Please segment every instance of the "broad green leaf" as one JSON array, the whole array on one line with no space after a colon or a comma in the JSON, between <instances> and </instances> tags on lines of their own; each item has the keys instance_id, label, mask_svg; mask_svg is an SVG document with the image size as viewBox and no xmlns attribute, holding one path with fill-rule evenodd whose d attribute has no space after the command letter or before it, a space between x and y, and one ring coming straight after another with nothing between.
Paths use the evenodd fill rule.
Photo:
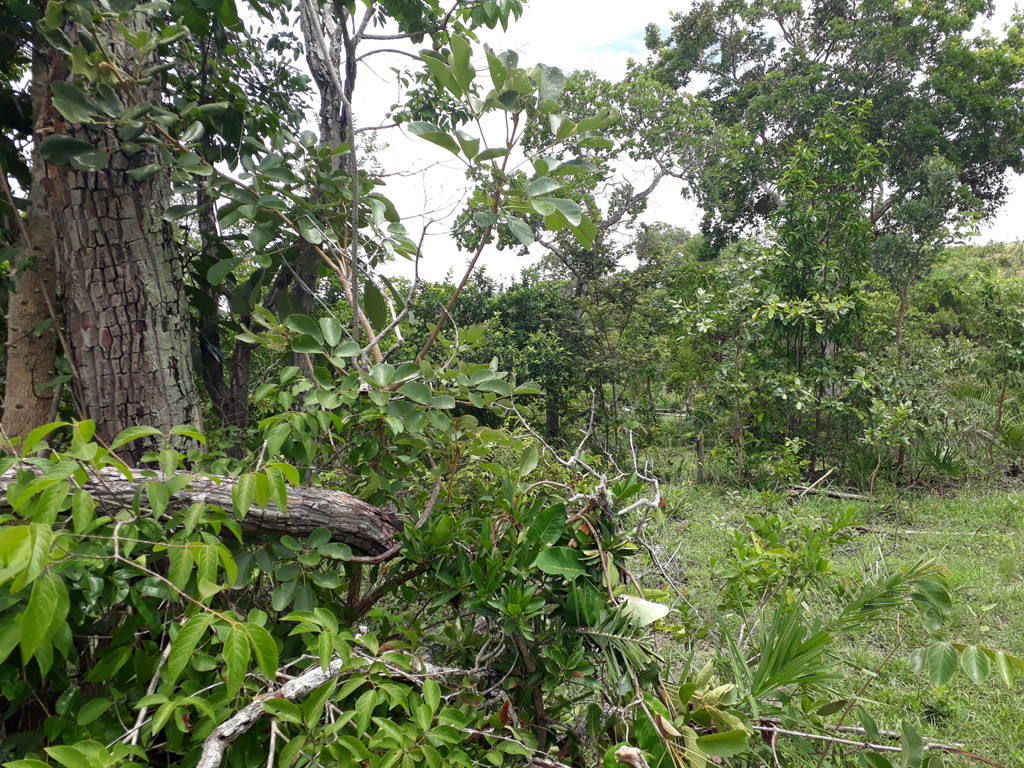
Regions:
<instances>
[{"instance_id":1,"label":"broad green leaf","mask_svg":"<svg viewBox=\"0 0 1024 768\"><path fill-rule=\"evenodd\" d=\"M190 661L193 653L198 644L212 623L214 616L203 611L190 619L178 632L173 642L164 670L164 679L166 683L173 685L178 679Z\"/></svg>"},{"instance_id":2,"label":"broad green leaf","mask_svg":"<svg viewBox=\"0 0 1024 768\"><path fill-rule=\"evenodd\" d=\"M324 236L320 226L308 217L301 217L298 222L301 235L305 241L314 245L318 245L324 242Z\"/></svg>"},{"instance_id":3,"label":"broad green leaf","mask_svg":"<svg viewBox=\"0 0 1024 768\"><path fill-rule=\"evenodd\" d=\"M959 655L954 647L946 642L937 642L927 650L928 668L930 680L935 687L946 685L951 680L956 671L959 659Z\"/></svg>"},{"instance_id":4,"label":"broad green leaf","mask_svg":"<svg viewBox=\"0 0 1024 768\"><path fill-rule=\"evenodd\" d=\"M430 388L421 382L412 381L402 385L397 391L416 403L427 404L431 401L432 396Z\"/></svg>"},{"instance_id":5,"label":"broad green leaf","mask_svg":"<svg viewBox=\"0 0 1024 768\"><path fill-rule=\"evenodd\" d=\"M78 170L90 172L97 172L103 170L109 162L111 155L110 151L98 150L77 154L71 157L69 162L72 167Z\"/></svg>"},{"instance_id":6,"label":"broad green leaf","mask_svg":"<svg viewBox=\"0 0 1024 768\"><path fill-rule=\"evenodd\" d=\"M520 479L524 478L530 474L537 466L539 462L539 451L535 445L530 445L522 454L520 460L519 475Z\"/></svg>"},{"instance_id":7,"label":"broad green leaf","mask_svg":"<svg viewBox=\"0 0 1024 768\"><path fill-rule=\"evenodd\" d=\"M424 62L433 79L457 97L461 97L465 92L454 72L447 64L431 55L421 55L421 58Z\"/></svg>"},{"instance_id":8,"label":"broad green leaf","mask_svg":"<svg viewBox=\"0 0 1024 768\"><path fill-rule=\"evenodd\" d=\"M513 237L525 246L531 245L534 241L534 230L530 229L528 224L524 221L513 216L505 216L505 224L513 234Z\"/></svg>"},{"instance_id":9,"label":"broad green leaf","mask_svg":"<svg viewBox=\"0 0 1024 768\"><path fill-rule=\"evenodd\" d=\"M621 611L626 614L639 626L646 626L667 616L670 611L669 607L660 603L650 601L631 595L624 595Z\"/></svg>"},{"instance_id":10,"label":"broad green leaf","mask_svg":"<svg viewBox=\"0 0 1024 768\"><path fill-rule=\"evenodd\" d=\"M975 646L968 646L961 652L960 662L962 667L969 678L974 682L979 684L985 681L988 677L990 673L990 666L988 657L984 652Z\"/></svg>"},{"instance_id":11,"label":"broad green leaf","mask_svg":"<svg viewBox=\"0 0 1024 768\"><path fill-rule=\"evenodd\" d=\"M341 339L342 333L342 327L340 322L336 317L329 316L320 318L319 322L325 344L331 347L336 346Z\"/></svg>"},{"instance_id":12,"label":"broad green leaf","mask_svg":"<svg viewBox=\"0 0 1024 768\"><path fill-rule=\"evenodd\" d=\"M488 148L479 153L474 159L476 162L482 162L504 157L508 156L510 154L508 149L500 148Z\"/></svg>"},{"instance_id":13,"label":"broad green leaf","mask_svg":"<svg viewBox=\"0 0 1024 768\"><path fill-rule=\"evenodd\" d=\"M145 437L163 436L162 432L154 427L140 426L136 426L124 430L111 442L111 449L115 450L129 442Z\"/></svg>"},{"instance_id":14,"label":"broad green leaf","mask_svg":"<svg viewBox=\"0 0 1024 768\"><path fill-rule=\"evenodd\" d=\"M78 711L76 717L76 721L79 726L84 726L93 722L106 712L110 707L112 703L108 698L95 698L83 705Z\"/></svg>"},{"instance_id":15,"label":"broad green leaf","mask_svg":"<svg viewBox=\"0 0 1024 768\"><path fill-rule=\"evenodd\" d=\"M233 513L238 520L242 520L252 506L256 490L256 476L253 472L240 475L231 490Z\"/></svg>"},{"instance_id":16,"label":"broad green leaf","mask_svg":"<svg viewBox=\"0 0 1024 768\"><path fill-rule=\"evenodd\" d=\"M372 283L368 283L364 286L363 297L363 308L370 323L375 331L381 331L389 324L389 311L385 298L378 288Z\"/></svg>"},{"instance_id":17,"label":"broad green leaf","mask_svg":"<svg viewBox=\"0 0 1024 768\"><path fill-rule=\"evenodd\" d=\"M242 687L249 663L250 657L250 647L248 638L241 624L235 625L230 630L223 647L223 657L226 670L226 690L229 697L233 697Z\"/></svg>"},{"instance_id":18,"label":"broad green leaf","mask_svg":"<svg viewBox=\"0 0 1024 768\"><path fill-rule=\"evenodd\" d=\"M560 576L570 581L586 573L586 569L581 563L581 555L578 550L567 547L550 547L541 551L534 564L541 571L550 575Z\"/></svg>"},{"instance_id":19,"label":"broad green leaf","mask_svg":"<svg viewBox=\"0 0 1024 768\"><path fill-rule=\"evenodd\" d=\"M378 386L383 387L390 385L394 379L395 369L392 365L385 363L378 363L370 370L370 377Z\"/></svg>"},{"instance_id":20,"label":"broad green leaf","mask_svg":"<svg viewBox=\"0 0 1024 768\"><path fill-rule=\"evenodd\" d=\"M549 170L549 174L553 176L587 174L596 172L598 168L587 160L577 158L566 161Z\"/></svg>"},{"instance_id":21,"label":"broad green leaf","mask_svg":"<svg viewBox=\"0 0 1024 768\"><path fill-rule=\"evenodd\" d=\"M924 743L920 733L912 724L905 720L901 724L901 735L900 742L902 749L900 756L902 768L918 768L921 764L924 753Z\"/></svg>"},{"instance_id":22,"label":"broad green leaf","mask_svg":"<svg viewBox=\"0 0 1024 768\"><path fill-rule=\"evenodd\" d=\"M581 226L583 217L583 213L581 207L573 200L558 198L547 198L547 202L551 202L568 224L577 227Z\"/></svg>"},{"instance_id":23,"label":"broad green leaf","mask_svg":"<svg viewBox=\"0 0 1024 768\"><path fill-rule=\"evenodd\" d=\"M81 124L91 124L101 110L94 100L72 84L61 80L56 80L50 84L53 105L69 122Z\"/></svg>"},{"instance_id":24,"label":"broad green leaf","mask_svg":"<svg viewBox=\"0 0 1024 768\"><path fill-rule=\"evenodd\" d=\"M875 752L862 752L859 759L863 768L893 768L891 761L887 757Z\"/></svg>"},{"instance_id":25,"label":"broad green leaf","mask_svg":"<svg viewBox=\"0 0 1024 768\"><path fill-rule=\"evenodd\" d=\"M250 622L242 626L255 653L256 659L261 671L268 680L275 681L278 664L278 651L275 641L269 632L261 626Z\"/></svg>"},{"instance_id":26,"label":"broad green leaf","mask_svg":"<svg viewBox=\"0 0 1024 768\"><path fill-rule=\"evenodd\" d=\"M154 176L162 171L162 165L155 164L149 164L136 168L129 169L126 174L134 181L138 182L143 181Z\"/></svg>"},{"instance_id":27,"label":"broad green leaf","mask_svg":"<svg viewBox=\"0 0 1024 768\"><path fill-rule=\"evenodd\" d=\"M475 68L471 65L472 49L470 43L460 35L454 35L449 39L452 51L452 70L463 91L467 91L476 75Z\"/></svg>"},{"instance_id":28,"label":"broad green leaf","mask_svg":"<svg viewBox=\"0 0 1024 768\"><path fill-rule=\"evenodd\" d=\"M565 529L566 519L565 505L560 503L549 506L541 511L533 520L527 532L526 541L530 546L541 544L547 545L557 542Z\"/></svg>"},{"instance_id":29,"label":"broad green leaf","mask_svg":"<svg viewBox=\"0 0 1024 768\"><path fill-rule=\"evenodd\" d=\"M749 734L743 730L730 731L699 736L696 741L697 746L707 754L717 757L731 757L744 751L747 747L749 740Z\"/></svg>"},{"instance_id":30,"label":"broad green leaf","mask_svg":"<svg viewBox=\"0 0 1024 768\"><path fill-rule=\"evenodd\" d=\"M459 154L460 148L454 139L449 135L441 130L437 125L423 121L412 121L406 124L410 132L428 141L444 148L457 155Z\"/></svg>"},{"instance_id":31,"label":"broad green leaf","mask_svg":"<svg viewBox=\"0 0 1024 768\"><path fill-rule=\"evenodd\" d=\"M289 329L299 334L309 335L322 344L324 340L320 325L312 319L304 315L294 314L286 316L285 324Z\"/></svg>"},{"instance_id":32,"label":"broad green leaf","mask_svg":"<svg viewBox=\"0 0 1024 768\"><path fill-rule=\"evenodd\" d=\"M20 447L22 457L31 453L42 439L58 428L69 425L69 422L52 422L36 428L29 432L28 436L24 439Z\"/></svg>"},{"instance_id":33,"label":"broad green leaf","mask_svg":"<svg viewBox=\"0 0 1024 768\"><path fill-rule=\"evenodd\" d=\"M455 398L448 395L440 395L433 397L430 403L431 407L438 409L451 409L455 408L456 404Z\"/></svg>"},{"instance_id":34,"label":"broad green leaf","mask_svg":"<svg viewBox=\"0 0 1024 768\"><path fill-rule=\"evenodd\" d=\"M1012 687L1016 677L1013 666L1009 661L1006 654L1000 651L995 653L995 664L1000 676L1008 687Z\"/></svg>"},{"instance_id":35,"label":"broad green leaf","mask_svg":"<svg viewBox=\"0 0 1024 768\"><path fill-rule=\"evenodd\" d=\"M51 572L45 572L34 582L29 601L20 618L21 632L21 646L23 659L26 664L44 643L48 643L66 619L69 609L69 598L63 579Z\"/></svg>"},{"instance_id":36,"label":"broad green leaf","mask_svg":"<svg viewBox=\"0 0 1024 768\"><path fill-rule=\"evenodd\" d=\"M469 160L474 159L479 152L480 140L461 130L456 130L456 137L463 153Z\"/></svg>"}]
</instances>

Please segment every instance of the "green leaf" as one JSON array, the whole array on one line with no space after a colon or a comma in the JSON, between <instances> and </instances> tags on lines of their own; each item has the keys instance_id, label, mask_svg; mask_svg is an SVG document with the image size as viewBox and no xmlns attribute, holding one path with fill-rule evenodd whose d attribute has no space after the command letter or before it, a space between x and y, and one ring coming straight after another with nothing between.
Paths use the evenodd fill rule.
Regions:
<instances>
[{"instance_id":1,"label":"green leaf","mask_svg":"<svg viewBox=\"0 0 1024 768\"><path fill-rule=\"evenodd\" d=\"M238 520L242 520L252 506L256 490L256 476L253 472L240 475L231 491L233 513Z\"/></svg>"},{"instance_id":2,"label":"green leaf","mask_svg":"<svg viewBox=\"0 0 1024 768\"><path fill-rule=\"evenodd\" d=\"M375 331L381 331L389 324L389 313L386 301L377 287L372 283L366 283L363 292L363 305L367 318Z\"/></svg>"},{"instance_id":3,"label":"green leaf","mask_svg":"<svg viewBox=\"0 0 1024 768\"><path fill-rule=\"evenodd\" d=\"M1013 687L1015 680L1015 673L1014 668L1004 652L998 651L995 655L995 664L1000 676L1008 687Z\"/></svg>"},{"instance_id":4,"label":"green leaf","mask_svg":"<svg viewBox=\"0 0 1024 768\"><path fill-rule=\"evenodd\" d=\"M275 680L279 661L277 646L271 634L263 627L253 623L245 623L243 628L255 653L256 659L261 671L268 680Z\"/></svg>"},{"instance_id":5,"label":"green leaf","mask_svg":"<svg viewBox=\"0 0 1024 768\"><path fill-rule=\"evenodd\" d=\"M933 685L937 687L945 685L951 680L956 671L959 659L959 655L954 647L946 642L937 642L926 651L930 679Z\"/></svg>"},{"instance_id":6,"label":"green leaf","mask_svg":"<svg viewBox=\"0 0 1024 768\"><path fill-rule=\"evenodd\" d=\"M628 615L635 624L642 627L646 626L667 616L670 611L669 607L660 603L650 601L630 595L624 595L621 609L624 614Z\"/></svg>"},{"instance_id":7,"label":"green leaf","mask_svg":"<svg viewBox=\"0 0 1024 768\"><path fill-rule=\"evenodd\" d=\"M285 324L288 328L296 333L308 335L312 337L322 344L324 340L320 325L312 319L304 315L294 314L290 314L285 319Z\"/></svg>"},{"instance_id":8,"label":"green leaf","mask_svg":"<svg viewBox=\"0 0 1024 768\"><path fill-rule=\"evenodd\" d=\"M549 170L549 174L553 176L574 175L594 173L598 170L596 166L586 160L577 158L566 161Z\"/></svg>"},{"instance_id":9,"label":"green leaf","mask_svg":"<svg viewBox=\"0 0 1024 768\"><path fill-rule=\"evenodd\" d=\"M920 733L912 724L905 720L902 722L900 743L902 748L901 755L901 765L905 768L918 768L922 761L924 753L924 743Z\"/></svg>"},{"instance_id":10,"label":"green leaf","mask_svg":"<svg viewBox=\"0 0 1024 768\"><path fill-rule=\"evenodd\" d=\"M893 768L891 761L886 757L878 753L872 752L864 753L863 751L860 755L860 763L865 768Z\"/></svg>"},{"instance_id":11,"label":"green leaf","mask_svg":"<svg viewBox=\"0 0 1024 768\"><path fill-rule=\"evenodd\" d=\"M520 479L524 478L530 474L537 466L539 462L539 451L535 445L530 445L522 454L520 460L519 475Z\"/></svg>"},{"instance_id":12,"label":"green leaf","mask_svg":"<svg viewBox=\"0 0 1024 768\"><path fill-rule=\"evenodd\" d=\"M68 166L72 158L82 153L94 150L94 146L88 142L59 134L46 137L40 146L40 156L48 163L58 166Z\"/></svg>"},{"instance_id":13,"label":"green leaf","mask_svg":"<svg viewBox=\"0 0 1024 768\"><path fill-rule=\"evenodd\" d=\"M560 503L550 506L541 511L533 520L527 532L526 541L530 546L541 544L547 545L557 542L565 529L566 519L565 505Z\"/></svg>"},{"instance_id":14,"label":"green leaf","mask_svg":"<svg viewBox=\"0 0 1024 768\"><path fill-rule=\"evenodd\" d=\"M463 153L470 160L474 159L479 152L480 140L461 130L457 130L456 135L458 142Z\"/></svg>"},{"instance_id":15,"label":"green leaf","mask_svg":"<svg viewBox=\"0 0 1024 768\"><path fill-rule=\"evenodd\" d=\"M127 174L133 181L140 182L152 177L161 172L163 166L155 164L149 164L136 168L128 169Z\"/></svg>"},{"instance_id":16,"label":"green leaf","mask_svg":"<svg viewBox=\"0 0 1024 768\"><path fill-rule=\"evenodd\" d=\"M21 633L21 646L23 659L26 664L42 645L48 643L66 619L69 609L69 598L63 579L51 572L45 572L34 583L28 604L20 617Z\"/></svg>"},{"instance_id":17,"label":"green leaf","mask_svg":"<svg viewBox=\"0 0 1024 768\"><path fill-rule=\"evenodd\" d=\"M431 55L421 54L421 58L427 66L428 70L435 81L451 92L457 97L461 97L464 91L452 69L441 60Z\"/></svg>"},{"instance_id":18,"label":"green leaf","mask_svg":"<svg viewBox=\"0 0 1024 768\"><path fill-rule=\"evenodd\" d=\"M985 681L988 677L990 673L990 666L988 657L984 652L975 646L969 646L964 648L961 654L960 661L962 667L969 678L974 682L979 684Z\"/></svg>"},{"instance_id":19,"label":"green leaf","mask_svg":"<svg viewBox=\"0 0 1024 768\"><path fill-rule=\"evenodd\" d=\"M422 138L446 149L454 154L458 155L460 150L459 146L453 138L443 131L435 124L423 121L412 121L406 124L410 132Z\"/></svg>"},{"instance_id":20,"label":"green leaf","mask_svg":"<svg viewBox=\"0 0 1024 768\"><path fill-rule=\"evenodd\" d=\"M124 430L111 442L111 449L115 450L129 442L145 437L156 436L163 436L162 432L154 427L140 426L136 426Z\"/></svg>"},{"instance_id":21,"label":"green leaf","mask_svg":"<svg viewBox=\"0 0 1024 768\"><path fill-rule=\"evenodd\" d=\"M749 741L749 734L743 730L732 730L730 731L699 736L696 741L697 746L704 752L715 757L731 757L745 750Z\"/></svg>"},{"instance_id":22,"label":"green leaf","mask_svg":"<svg viewBox=\"0 0 1024 768\"><path fill-rule=\"evenodd\" d=\"M166 683L173 685L178 679L188 664L197 645L210 626L214 618L212 614L202 612L190 619L178 632L173 642L164 670L164 678Z\"/></svg>"},{"instance_id":23,"label":"green leaf","mask_svg":"<svg viewBox=\"0 0 1024 768\"><path fill-rule=\"evenodd\" d=\"M463 91L468 91L476 75L475 68L471 65L472 49L470 43L464 38L458 35L454 35L449 39L452 50L452 70Z\"/></svg>"},{"instance_id":24,"label":"green leaf","mask_svg":"<svg viewBox=\"0 0 1024 768\"><path fill-rule=\"evenodd\" d=\"M431 713L436 713L440 702L440 688L437 682L430 678L425 678L422 689L424 701L430 709Z\"/></svg>"},{"instance_id":25,"label":"green leaf","mask_svg":"<svg viewBox=\"0 0 1024 768\"><path fill-rule=\"evenodd\" d=\"M527 246L531 245L534 241L534 233L527 223L509 214L505 220L505 224L513 235L522 245Z\"/></svg>"},{"instance_id":26,"label":"green leaf","mask_svg":"<svg viewBox=\"0 0 1024 768\"><path fill-rule=\"evenodd\" d=\"M93 120L101 111L98 105L82 91L70 83L60 80L56 80L50 84L53 105L69 122L81 124L91 124Z\"/></svg>"},{"instance_id":27,"label":"green leaf","mask_svg":"<svg viewBox=\"0 0 1024 768\"><path fill-rule=\"evenodd\" d=\"M76 723L80 726L84 726L93 722L97 719L109 709L112 703L109 699L104 698L93 699L82 706L78 711L76 717Z\"/></svg>"},{"instance_id":28,"label":"green leaf","mask_svg":"<svg viewBox=\"0 0 1024 768\"><path fill-rule=\"evenodd\" d=\"M477 162L482 162L508 156L510 153L508 149L500 148L488 148L479 153L474 159Z\"/></svg>"},{"instance_id":29,"label":"green leaf","mask_svg":"<svg viewBox=\"0 0 1024 768\"><path fill-rule=\"evenodd\" d=\"M541 551L534 564L536 568L549 575L560 576L570 581L586 573L586 569L581 563L581 555L578 550L567 547L550 547Z\"/></svg>"},{"instance_id":30,"label":"green leaf","mask_svg":"<svg viewBox=\"0 0 1024 768\"><path fill-rule=\"evenodd\" d=\"M342 327L340 321L336 317L329 316L320 318L319 323L323 335L324 343L332 348L337 345L341 339L342 333Z\"/></svg>"},{"instance_id":31,"label":"green leaf","mask_svg":"<svg viewBox=\"0 0 1024 768\"><path fill-rule=\"evenodd\" d=\"M378 363L370 370L370 379L380 387L385 387L391 384L395 375L395 369L392 365L385 363Z\"/></svg>"},{"instance_id":32,"label":"green leaf","mask_svg":"<svg viewBox=\"0 0 1024 768\"><path fill-rule=\"evenodd\" d=\"M241 625L236 625L231 628L223 647L223 657L226 669L226 690L229 697L235 696L242 687L248 667L250 656L250 647L247 635Z\"/></svg>"},{"instance_id":33,"label":"green leaf","mask_svg":"<svg viewBox=\"0 0 1024 768\"><path fill-rule=\"evenodd\" d=\"M302 713L297 704L291 701L280 699L264 699L263 704L264 710L278 719L282 721L289 722L301 725L303 721Z\"/></svg>"},{"instance_id":34,"label":"green leaf","mask_svg":"<svg viewBox=\"0 0 1024 768\"><path fill-rule=\"evenodd\" d=\"M430 403L431 407L438 409L451 409L455 408L456 404L454 397L447 395L440 395L433 397Z\"/></svg>"},{"instance_id":35,"label":"green leaf","mask_svg":"<svg viewBox=\"0 0 1024 768\"><path fill-rule=\"evenodd\" d=\"M301 217L298 222L301 235L306 242L316 245L323 243L324 237L321 227L308 217Z\"/></svg>"},{"instance_id":36,"label":"green leaf","mask_svg":"<svg viewBox=\"0 0 1024 768\"><path fill-rule=\"evenodd\" d=\"M111 152L100 150L80 153L70 158L70 165L74 168L78 170L90 172L97 172L103 170L107 165L111 156Z\"/></svg>"},{"instance_id":37,"label":"green leaf","mask_svg":"<svg viewBox=\"0 0 1024 768\"><path fill-rule=\"evenodd\" d=\"M577 227L581 226L583 217L582 208L573 200L558 198L549 198L546 200L553 205L564 220L569 224Z\"/></svg>"},{"instance_id":38,"label":"green leaf","mask_svg":"<svg viewBox=\"0 0 1024 768\"><path fill-rule=\"evenodd\" d=\"M402 385L397 391L416 403L425 404L429 403L432 397L430 388L426 385L420 382L413 381Z\"/></svg>"}]
</instances>

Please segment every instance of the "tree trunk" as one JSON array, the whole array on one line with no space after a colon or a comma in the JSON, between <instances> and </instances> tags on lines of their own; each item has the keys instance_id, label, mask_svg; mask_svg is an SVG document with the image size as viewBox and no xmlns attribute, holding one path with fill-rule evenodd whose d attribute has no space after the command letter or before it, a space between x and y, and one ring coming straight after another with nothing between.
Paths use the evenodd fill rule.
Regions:
<instances>
[{"instance_id":1,"label":"tree trunk","mask_svg":"<svg viewBox=\"0 0 1024 768\"><path fill-rule=\"evenodd\" d=\"M560 438L560 406L558 394L553 388L549 388L545 398L545 431L548 441L552 443L557 442Z\"/></svg>"},{"instance_id":2,"label":"tree trunk","mask_svg":"<svg viewBox=\"0 0 1024 768\"><path fill-rule=\"evenodd\" d=\"M1 429L7 437L24 436L37 427L55 419L59 389L39 389L54 378L56 324L55 269L51 223L46 209L44 188L45 166L38 153L38 145L42 137L39 129L52 121L56 113L49 101L49 79L53 53L44 50L38 42L34 47L32 59L32 101L34 145L29 206L19 244L14 288L9 298L6 362L6 388Z\"/></svg>"},{"instance_id":3,"label":"tree trunk","mask_svg":"<svg viewBox=\"0 0 1024 768\"><path fill-rule=\"evenodd\" d=\"M127 171L158 161L154 151L142 150L130 158L120 151L113 152L105 169L91 172L48 166L46 183L48 208L52 217L58 277L77 395L85 415L95 420L97 435L108 442L127 426L150 425L166 432L175 425L188 424L201 428L201 416L191 357L191 328L181 260L175 251L171 226L162 219L171 197L168 175L162 172L141 181L132 180ZM55 122L53 129L106 148L108 136L83 126ZM157 444L140 441L128 445L123 457L133 463ZM135 88L140 101L160 102L158 83ZM140 14L128 20L129 31L141 31L145 16ZM65 76L66 62L55 60L54 78ZM139 62L120 61L126 71L134 71ZM116 49L124 53L131 47L121 44Z\"/></svg>"},{"instance_id":4,"label":"tree trunk","mask_svg":"<svg viewBox=\"0 0 1024 768\"><path fill-rule=\"evenodd\" d=\"M225 380L224 354L219 302L220 294L212 287L207 293L213 306L210 311L201 312L199 319L199 342L201 369L203 383L216 413L226 431L235 431L230 437L234 440L241 439L240 431L247 427L249 412L249 390L251 374L252 344L236 340L234 351L230 359L228 381ZM201 191L197 196L198 214L198 228L204 251L215 251L218 234L215 210L213 200ZM249 315L238 319L243 325L249 323Z\"/></svg>"}]
</instances>

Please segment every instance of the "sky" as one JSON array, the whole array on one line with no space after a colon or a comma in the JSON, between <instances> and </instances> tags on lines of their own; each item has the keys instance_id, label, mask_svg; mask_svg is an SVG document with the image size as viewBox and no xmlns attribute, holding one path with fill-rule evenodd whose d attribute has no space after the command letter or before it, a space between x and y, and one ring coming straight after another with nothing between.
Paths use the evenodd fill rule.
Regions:
<instances>
[{"instance_id":1,"label":"sky","mask_svg":"<svg viewBox=\"0 0 1024 768\"><path fill-rule=\"evenodd\" d=\"M688 10L691 0L633 0L628 9L604 0L530 0L521 19L510 24L508 31L483 31L480 39L498 50L510 49L519 52L521 67L541 63L562 68L566 72L589 68L605 79L617 80L625 73L628 59L645 59L644 30L651 21L666 29L670 23L670 11ZM389 178L385 193L395 202L411 235L417 240L424 225L429 222L419 272L422 279L442 280L450 271L458 280L470 255L458 251L448 232L453 213L459 210L471 189L460 162L445 150L398 130L383 131L380 138L387 145L378 156L385 170L406 169ZM407 67L415 62L405 57L383 54L367 59L357 87L355 110L357 125L380 125L388 108L400 98L391 67ZM682 196L679 184L663 183L652 197L643 222L664 221L696 232L700 216L699 208ZM982 227L975 243L1024 240L1024 179L1012 179L1012 195L1002 210ZM498 251L492 247L486 250L482 262L490 276L509 279L539 258L539 250L529 258ZM994 17L984 25L998 31L1014 10L1013 0L996 0ZM622 164L619 171L640 187L650 171ZM389 272L411 276L411 265L398 263ZM479 69L487 68L481 52L475 63Z\"/></svg>"}]
</instances>

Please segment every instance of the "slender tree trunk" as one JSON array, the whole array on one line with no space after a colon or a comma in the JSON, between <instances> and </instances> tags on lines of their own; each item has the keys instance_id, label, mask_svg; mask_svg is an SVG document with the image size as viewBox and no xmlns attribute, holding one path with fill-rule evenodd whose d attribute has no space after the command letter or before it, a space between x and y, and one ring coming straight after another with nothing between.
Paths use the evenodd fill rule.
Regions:
<instances>
[{"instance_id":1,"label":"slender tree trunk","mask_svg":"<svg viewBox=\"0 0 1024 768\"><path fill-rule=\"evenodd\" d=\"M171 197L168 175L162 172L141 181L132 180L127 171L157 161L154 151L142 150L130 158L116 150L103 170L89 172L49 166L46 181L48 209L52 217L58 278L72 365L76 375L76 392L86 416L95 420L98 437L108 441L128 426L151 425L165 432L177 424L202 425L191 355L191 328L181 260L175 250L171 226L162 219ZM106 148L110 137L82 126L55 122L53 129ZM120 454L135 463L144 451L153 449L156 442L135 441ZM159 102L159 83L134 88L140 101ZM142 31L145 17L141 13L127 21L128 31ZM53 78L66 76L66 63L55 60ZM118 61L130 73L146 62ZM123 53L130 47L122 44L116 48Z\"/></svg>"},{"instance_id":2,"label":"slender tree trunk","mask_svg":"<svg viewBox=\"0 0 1024 768\"><path fill-rule=\"evenodd\" d=\"M897 359L897 368L902 371L904 360L904 338L903 329L909 289L909 275L907 279L899 289L899 305L896 329ZM898 449L896 464L896 469L897 473L902 472L906 459L906 446L901 443Z\"/></svg>"},{"instance_id":3,"label":"slender tree trunk","mask_svg":"<svg viewBox=\"0 0 1024 768\"><path fill-rule=\"evenodd\" d=\"M52 52L45 51L39 42L34 46L32 60L32 101L34 140L31 187L29 193L30 207L23 221L24 227L18 247L14 289L9 298L6 362L6 388L2 421L3 432L7 437L24 436L33 429L55 419L59 389L41 389L42 385L54 379L56 328L55 263L50 219L46 209L44 188L45 166L38 153L38 145L41 140L40 128L51 121L56 114L49 102L49 80Z\"/></svg>"},{"instance_id":4,"label":"slender tree trunk","mask_svg":"<svg viewBox=\"0 0 1024 768\"><path fill-rule=\"evenodd\" d=\"M545 398L545 430L546 436L549 442L557 442L560 438L560 400L556 388L549 388Z\"/></svg>"}]
</instances>

